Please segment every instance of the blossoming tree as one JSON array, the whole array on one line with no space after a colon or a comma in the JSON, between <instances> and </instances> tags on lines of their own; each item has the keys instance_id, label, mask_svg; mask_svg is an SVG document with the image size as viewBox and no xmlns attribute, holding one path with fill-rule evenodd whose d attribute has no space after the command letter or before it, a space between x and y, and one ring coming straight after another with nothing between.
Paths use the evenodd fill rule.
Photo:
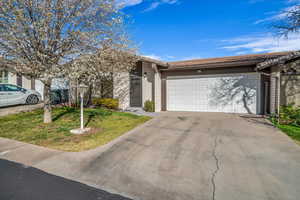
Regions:
<instances>
[{"instance_id":1,"label":"blossoming tree","mask_svg":"<svg viewBox=\"0 0 300 200\"><path fill-rule=\"evenodd\" d=\"M65 63L73 63L73 61L91 64L97 62L101 64L101 68L105 69L110 65L109 60L114 62L118 59L111 59L122 55L117 53L120 47L124 48L127 44L123 38L124 28L123 30L124 18L117 5L114 0L0 0L0 54L3 64L16 70L17 72L30 77L41 80L44 85L44 123L50 123L52 119L51 115L52 111L51 107L50 92L52 80L57 77L63 77L68 73L76 71L76 64L69 69ZM121 44L121 46L115 45L106 49L103 45L103 41L110 41L104 44ZM90 64L89 71L95 70ZM114 63L114 68L120 64ZM87 57L90 62L85 62ZM106 57L104 65L103 57ZM94 52L97 55L91 56ZM95 59L98 54L99 58ZM81 70L81 76L83 67Z\"/></svg>"}]
</instances>

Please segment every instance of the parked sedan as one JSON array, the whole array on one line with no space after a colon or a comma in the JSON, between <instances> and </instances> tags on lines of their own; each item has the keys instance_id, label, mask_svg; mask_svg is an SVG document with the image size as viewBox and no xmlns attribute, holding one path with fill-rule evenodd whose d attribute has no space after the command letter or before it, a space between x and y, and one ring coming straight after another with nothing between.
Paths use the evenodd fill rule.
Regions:
<instances>
[{"instance_id":1,"label":"parked sedan","mask_svg":"<svg viewBox=\"0 0 300 200\"><path fill-rule=\"evenodd\" d=\"M40 94L36 91L32 90L28 90L11 84L0 84L0 107L15 105L24 104L31 104L31 105L39 103L39 102L42 98Z\"/></svg>"}]
</instances>

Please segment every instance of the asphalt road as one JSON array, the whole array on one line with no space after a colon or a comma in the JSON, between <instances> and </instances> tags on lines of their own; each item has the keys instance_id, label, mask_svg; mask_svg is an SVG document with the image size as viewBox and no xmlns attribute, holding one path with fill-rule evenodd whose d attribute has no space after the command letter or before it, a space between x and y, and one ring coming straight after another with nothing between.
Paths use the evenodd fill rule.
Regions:
<instances>
[{"instance_id":1,"label":"asphalt road","mask_svg":"<svg viewBox=\"0 0 300 200\"><path fill-rule=\"evenodd\" d=\"M73 181L46 173L38 169L30 167L20 164L6 160L0 159L0 199L3 200L128 200L130 199L116 195Z\"/></svg>"}]
</instances>

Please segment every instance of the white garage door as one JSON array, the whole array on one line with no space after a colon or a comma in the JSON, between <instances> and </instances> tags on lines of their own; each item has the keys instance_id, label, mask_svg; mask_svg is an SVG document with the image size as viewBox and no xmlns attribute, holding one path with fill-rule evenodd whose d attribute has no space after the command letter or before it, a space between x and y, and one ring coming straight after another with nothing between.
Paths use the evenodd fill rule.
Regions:
<instances>
[{"instance_id":1,"label":"white garage door","mask_svg":"<svg viewBox=\"0 0 300 200\"><path fill-rule=\"evenodd\" d=\"M190 111L213 112L242 113L248 113L259 114L260 103L259 99L260 87L260 75L255 73L250 74L226 75L211 76L185 77L172 77L167 79L167 111Z\"/></svg>"}]
</instances>

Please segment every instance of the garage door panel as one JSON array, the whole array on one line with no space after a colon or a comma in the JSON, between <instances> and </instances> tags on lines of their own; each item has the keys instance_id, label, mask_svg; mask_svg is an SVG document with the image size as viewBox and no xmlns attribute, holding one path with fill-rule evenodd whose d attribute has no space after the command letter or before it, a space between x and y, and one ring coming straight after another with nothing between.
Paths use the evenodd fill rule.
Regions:
<instances>
[{"instance_id":1,"label":"garage door panel","mask_svg":"<svg viewBox=\"0 0 300 200\"><path fill-rule=\"evenodd\" d=\"M259 77L256 73L251 75L236 75L209 77L185 78L167 79L167 109L170 111L191 111L214 112L243 113L257 113L257 93L259 82Z\"/></svg>"}]
</instances>

